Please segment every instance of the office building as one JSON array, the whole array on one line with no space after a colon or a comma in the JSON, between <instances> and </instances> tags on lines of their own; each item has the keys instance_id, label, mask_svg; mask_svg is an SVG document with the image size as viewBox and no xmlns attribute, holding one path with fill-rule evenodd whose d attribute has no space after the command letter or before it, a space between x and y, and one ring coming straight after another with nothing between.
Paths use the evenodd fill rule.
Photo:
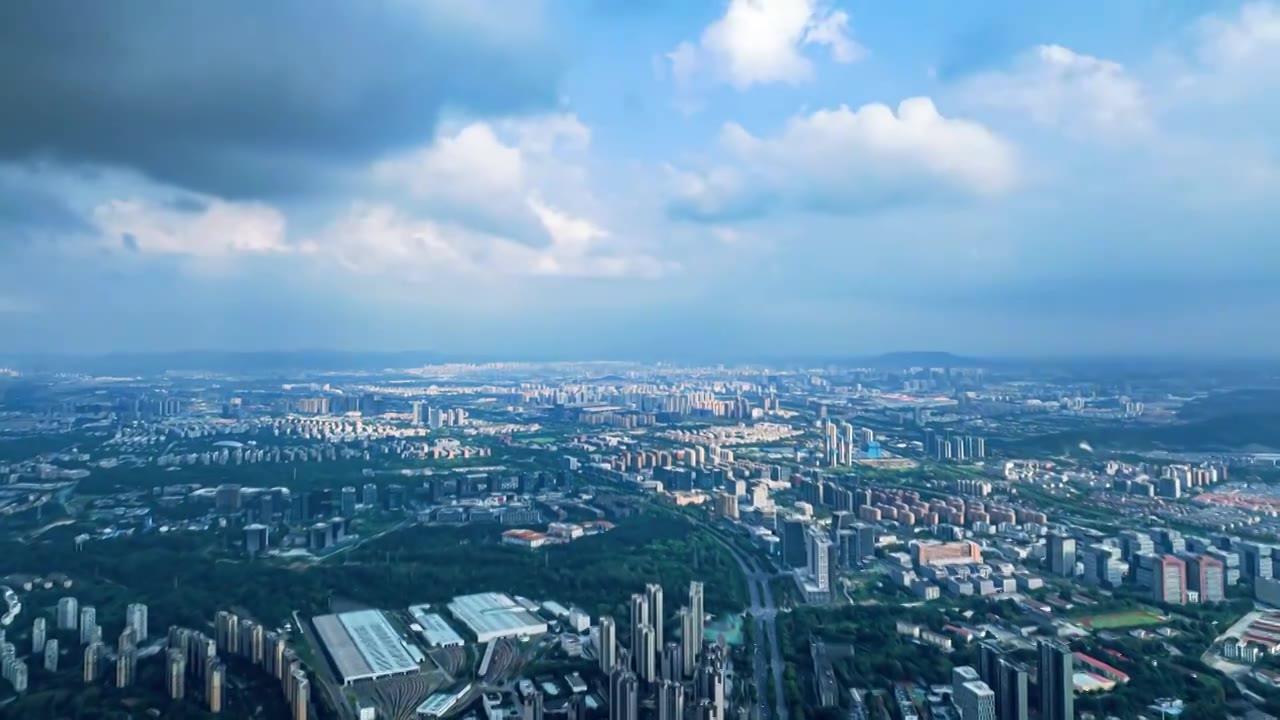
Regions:
<instances>
[{"instance_id":1,"label":"office building","mask_svg":"<svg viewBox=\"0 0 1280 720\"><path fill-rule=\"evenodd\" d=\"M657 720L684 720L684 686L677 681L665 680L659 687L657 702Z\"/></svg>"},{"instance_id":2,"label":"office building","mask_svg":"<svg viewBox=\"0 0 1280 720\"><path fill-rule=\"evenodd\" d=\"M995 693L986 683L980 680L972 680L953 687L953 696L954 702L959 711L961 720L996 720Z\"/></svg>"},{"instance_id":3,"label":"office building","mask_svg":"<svg viewBox=\"0 0 1280 720\"><path fill-rule=\"evenodd\" d=\"M32 654L38 654L43 652L47 637L47 624L45 618L41 617L37 617L33 622L32 629Z\"/></svg>"},{"instance_id":4,"label":"office building","mask_svg":"<svg viewBox=\"0 0 1280 720\"><path fill-rule=\"evenodd\" d=\"M654 632L655 647L661 648L664 644L664 622L663 599L663 589L660 584L652 583L646 585L645 594L648 610L647 624L651 626Z\"/></svg>"},{"instance_id":5,"label":"office building","mask_svg":"<svg viewBox=\"0 0 1280 720\"><path fill-rule=\"evenodd\" d=\"M601 672L607 675L617 665L617 643L615 622L611 616L602 616L599 621L598 634L598 653Z\"/></svg>"},{"instance_id":6,"label":"office building","mask_svg":"<svg viewBox=\"0 0 1280 720\"><path fill-rule=\"evenodd\" d=\"M996 711L998 720L1028 720L1029 713L1028 690L1028 672L1026 667L1010 659L1001 658L998 663L998 673L996 690Z\"/></svg>"},{"instance_id":7,"label":"office building","mask_svg":"<svg viewBox=\"0 0 1280 720\"><path fill-rule=\"evenodd\" d=\"M56 625L59 630L74 630L78 627L77 623L79 618L79 610L77 598L72 597L63 597L57 602L56 619Z\"/></svg>"},{"instance_id":8,"label":"office building","mask_svg":"<svg viewBox=\"0 0 1280 720\"><path fill-rule=\"evenodd\" d=\"M1040 697L1040 720L1075 720L1074 705L1074 682L1073 657L1069 647L1059 641L1041 639L1038 646L1039 661L1037 669L1038 684Z\"/></svg>"},{"instance_id":9,"label":"office building","mask_svg":"<svg viewBox=\"0 0 1280 720\"><path fill-rule=\"evenodd\" d=\"M1052 533L1048 536L1047 553L1049 564L1050 572L1055 575L1066 577L1074 576L1076 561L1076 540L1061 533Z\"/></svg>"},{"instance_id":10,"label":"office building","mask_svg":"<svg viewBox=\"0 0 1280 720\"><path fill-rule=\"evenodd\" d=\"M807 535L807 524L803 519L795 517L780 517L777 521L781 543L782 564L786 568L805 568L808 558Z\"/></svg>"},{"instance_id":11,"label":"office building","mask_svg":"<svg viewBox=\"0 0 1280 720\"><path fill-rule=\"evenodd\" d=\"M618 667L613 670L609 678L609 720L639 720L639 683L635 674Z\"/></svg>"},{"instance_id":12,"label":"office building","mask_svg":"<svg viewBox=\"0 0 1280 720\"><path fill-rule=\"evenodd\" d=\"M135 642L140 643L144 642L149 638L148 615L148 607L144 604L138 603L128 604L126 611L126 626L133 629Z\"/></svg>"},{"instance_id":13,"label":"office building","mask_svg":"<svg viewBox=\"0 0 1280 720\"><path fill-rule=\"evenodd\" d=\"M173 700L182 700L185 696L186 656L181 648L172 648L167 651L166 660L166 682L169 698Z\"/></svg>"}]
</instances>

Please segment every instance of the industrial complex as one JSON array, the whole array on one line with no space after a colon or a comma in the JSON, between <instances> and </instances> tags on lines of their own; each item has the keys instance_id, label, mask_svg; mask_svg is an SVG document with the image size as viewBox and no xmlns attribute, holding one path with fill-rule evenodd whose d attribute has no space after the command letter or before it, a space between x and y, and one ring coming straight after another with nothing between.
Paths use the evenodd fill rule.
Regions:
<instances>
[{"instance_id":1,"label":"industrial complex","mask_svg":"<svg viewBox=\"0 0 1280 720\"><path fill-rule=\"evenodd\" d=\"M414 646L401 637L380 610L365 610L332 615L317 616L311 620L327 655L345 686L359 681L376 679L418 672L423 656Z\"/></svg>"},{"instance_id":2,"label":"industrial complex","mask_svg":"<svg viewBox=\"0 0 1280 720\"><path fill-rule=\"evenodd\" d=\"M547 633L547 623L536 614L537 605L529 602L529 607L502 593L483 593L456 597L448 606L451 613L475 635L478 642L487 642L500 638L525 637Z\"/></svg>"}]
</instances>

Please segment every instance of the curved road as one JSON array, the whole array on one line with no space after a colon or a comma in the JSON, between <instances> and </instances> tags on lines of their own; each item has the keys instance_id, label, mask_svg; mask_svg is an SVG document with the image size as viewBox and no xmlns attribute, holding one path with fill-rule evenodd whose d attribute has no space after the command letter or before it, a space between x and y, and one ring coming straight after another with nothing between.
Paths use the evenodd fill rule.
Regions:
<instances>
[{"instance_id":1,"label":"curved road","mask_svg":"<svg viewBox=\"0 0 1280 720\"><path fill-rule=\"evenodd\" d=\"M754 558L745 558L735 546L713 529L708 529L729 551L738 563L747 580L751 606L748 612L756 621L756 645L753 653L755 678L762 702L764 697L763 690L768 675L767 664L760 647L761 638L767 639L772 667L772 681L775 693L775 706L772 717L762 704L761 720L787 720L788 716L783 688L783 663L777 638L776 621L777 610L769 584L771 575L761 569Z\"/></svg>"}]
</instances>

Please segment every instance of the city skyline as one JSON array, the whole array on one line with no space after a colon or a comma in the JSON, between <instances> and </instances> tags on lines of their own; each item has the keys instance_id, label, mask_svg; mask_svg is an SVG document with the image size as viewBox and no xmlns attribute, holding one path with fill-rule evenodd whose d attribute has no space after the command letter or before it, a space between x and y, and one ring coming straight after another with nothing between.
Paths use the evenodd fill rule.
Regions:
<instances>
[{"instance_id":1,"label":"city skyline","mask_svg":"<svg viewBox=\"0 0 1280 720\"><path fill-rule=\"evenodd\" d=\"M886 6L843 0L730 0L702 3L627 0L328 4L284 0L250 30L236 19L254 8L241 0L203 8L142 8L122 1L89 8L58 1L12 4L0 18L0 102L21 110L0 123L0 353L383 348L492 356L514 349L538 357L654 357L663 351L739 355L773 345L806 356L868 355L909 348L938 348L969 355L1275 355L1280 341L1256 327L1280 308L1280 254L1266 240L1278 220L1280 138L1271 122L1280 57L1280 5L1275 0L1042 4L1033 12L1009 0L969 7L923 0ZM114 45L97 43L87 27L106 29Z\"/></svg>"}]
</instances>

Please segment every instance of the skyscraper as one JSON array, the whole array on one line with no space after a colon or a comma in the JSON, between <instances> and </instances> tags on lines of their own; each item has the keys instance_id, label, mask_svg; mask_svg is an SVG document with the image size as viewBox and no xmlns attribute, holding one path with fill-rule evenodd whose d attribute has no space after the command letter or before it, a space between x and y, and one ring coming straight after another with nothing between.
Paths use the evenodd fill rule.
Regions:
<instances>
[{"instance_id":1,"label":"skyscraper","mask_svg":"<svg viewBox=\"0 0 1280 720\"><path fill-rule=\"evenodd\" d=\"M1028 720L1028 673L1026 667L1010 659L1001 658L998 665L998 672L996 706L998 720Z\"/></svg>"},{"instance_id":2,"label":"skyscraper","mask_svg":"<svg viewBox=\"0 0 1280 720\"><path fill-rule=\"evenodd\" d=\"M1056 575L1068 577L1073 576L1075 572L1076 554L1076 540L1061 533L1051 533L1048 537L1048 546L1047 551L1051 572Z\"/></svg>"},{"instance_id":3,"label":"skyscraper","mask_svg":"<svg viewBox=\"0 0 1280 720\"><path fill-rule=\"evenodd\" d=\"M653 628L656 647L661 648L664 644L664 637L663 626L664 622L663 601L663 589L660 584L652 583L646 585L645 592L648 609L648 616L647 623Z\"/></svg>"},{"instance_id":4,"label":"skyscraper","mask_svg":"<svg viewBox=\"0 0 1280 720\"><path fill-rule=\"evenodd\" d=\"M613 670L617 663L617 649L616 628L614 620L611 616L602 616L599 621L598 635L599 643L599 653L600 669L602 673L607 674Z\"/></svg>"},{"instance_id":5,"label":"skyscraper","mask_svg":"<svg viewBox=\"0 0 1280 720\"><path fill-rule=\"evenodd\" d=\"M1041 639L1038 646L1039 660L1037 671L1040 699L1040 720L1075 720L1074 706L1073 657L1069 648L1060 641Z\"/></svg>"},{"instance_id":6,"label":"skyscraper","mask_svg":"<svg viewBox=\"0 0 1280 720\"><path fill-rule=\"evenodd\" d=\"M148 639L148 607L144 604L138 603L128 604L126 611L126 625L134 630L135 642L142 643Z\"/></svg>"}]
</instances>

